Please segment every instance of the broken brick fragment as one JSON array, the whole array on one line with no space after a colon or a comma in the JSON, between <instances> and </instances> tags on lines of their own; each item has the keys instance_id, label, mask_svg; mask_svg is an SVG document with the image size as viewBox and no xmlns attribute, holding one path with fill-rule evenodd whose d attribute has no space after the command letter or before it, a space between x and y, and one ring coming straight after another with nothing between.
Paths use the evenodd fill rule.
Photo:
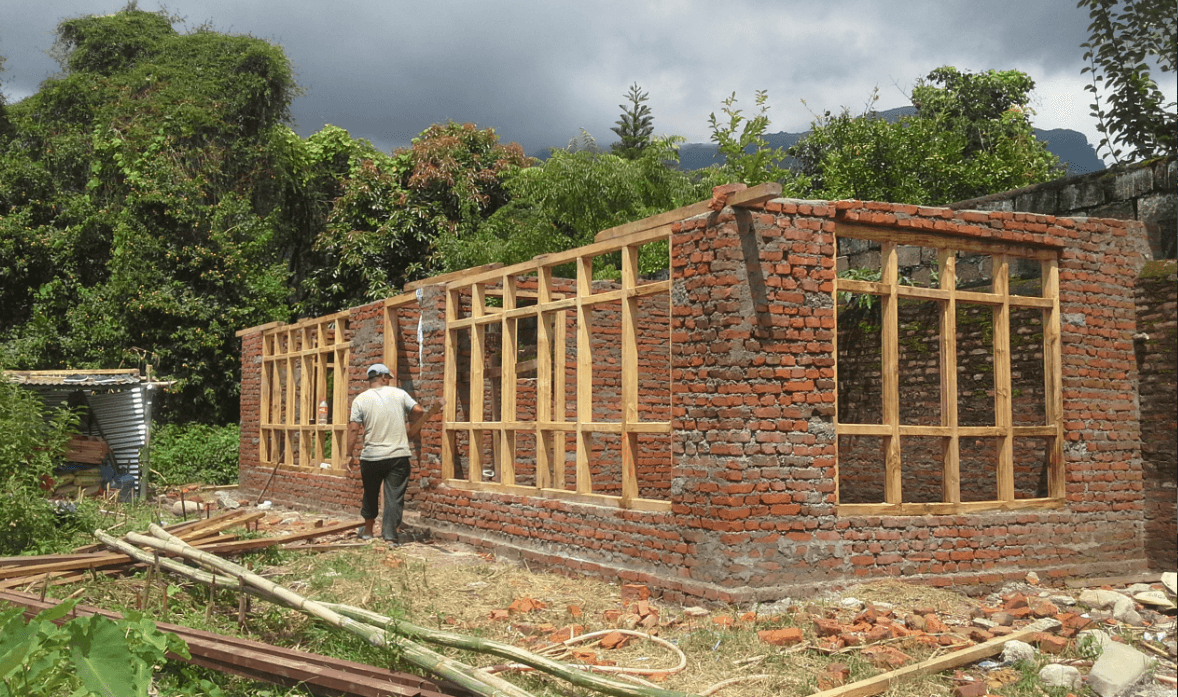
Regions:
<instances>
[{"instance_id":1,"label":"broken brick fragment","mask_svg":"<svg viewBox=\"0 0 1178 697\"><path fill-rule=\"evenodd\" d=\"M624 584L621 589L621 596L623 600L631 601L636 600L647 600L650 596L649 588L645 585L635 584Z\"/></svg>"},{"instance_id":2,"label":"broken brick fragment","mask_svg":"<svg viewBox=\"0 0 1178 697\"><path fill-rule=\"evenodd\" d=\"M614 631L606 635L600 640L599 645L605 649L615 649L620 648L628 643L629 637L619 632Z\"/></svg>"},{"instance_id":3,"label":"broken brick fragment","mask_svg":"<svg viewBox=\"0 0 1178 697\"><path fill-rule=\"evenodd\" d=\"M1056 636L1052 634L1044 632L1037 632L1032 636L1033 641L1042 652L1047 653L1058 654L1065 650L1069 643L1068 639Z\"/></svg>"},{"instance_id":4,"label":"broken brick fragment","mask_svg":"<svg viewBox=\"0 0 1178 697\"><path fill-rule=\"evenodd\" d=\"M972 681L962 683L954 687L953 694L954 697L984 697L988 691L988 684L984 681Z\"/></svg>"},{"instance_id":5,"label":"broken brick fragment","mask_svg":"<svg viewBox=\"0 0 1178 697\"><path fill-rule=\"evenodd\" d=\"M718 626L725 627L732 627L734 623L734 619L728 615L719 615L713 618L713 623Z\"/></svg>"},{"instance_id":6,"label":"broken brick fragment","mask_svg":"<svg viewBox=\"0 0 1178 697\"><path fill-rule=\"evenodd\" d=\"M835 620L828 619L819 617L813 620L816 634L821 637L836 636L843 632L844 628Z\"/></svg>"},{"instance_id":7,"label":"broken brick fragment","mask_svg":"<svg viewBox=\"0 0 1178 697\"><path fill-rule=\"evenodd\" d=\"M912 657L890 646L879 645L877 646L868 646L862 650L861 655L881 670L895 670L913 661Z\"/></svg>"},{"instance_id":8,"label":"broken brick fragment","mask_svg":"<svg viewBox=\"0 0 1178 697\"><path fill-rule=\"evenodd\" d=\"M941 634L948 631L947 628L934 613L928 613L923 616L925 623L924 631L925 631L931 634Z\"/></svg>"},{"instance_id":9,"label":"broken brick fragment","mask_svg":"<svg viewBox=\"0 0 1178 697\"><path fill-rule=\"evenodd\" d=\"M778 646L786 646L800 643L803 639L802 633L799 629L790 627L779 629L758 631L758 638L765 643Z\"/></svg>"},{"instance_id":10,"label":"broken brick fragment","mask_svg":"<svg viewBox=\"0 0 1178 697\"><path fill-rule=\"evenodd\" d=\"M570 615L575 618L580 618L583 614L582 608L577 605L568 605L567 610Z\"/></svg>"},{"instance_id":11,"label":"broken brick fragment","mask_svg":"<svg viewBox=\"0 0 1178 697\"><path fill-rule=\"evenodd\" d=\"M978 628L972 628L969 633L970 640L979 643L987 641L995 637L991 632Z\"/></svg>"}]
</instances>

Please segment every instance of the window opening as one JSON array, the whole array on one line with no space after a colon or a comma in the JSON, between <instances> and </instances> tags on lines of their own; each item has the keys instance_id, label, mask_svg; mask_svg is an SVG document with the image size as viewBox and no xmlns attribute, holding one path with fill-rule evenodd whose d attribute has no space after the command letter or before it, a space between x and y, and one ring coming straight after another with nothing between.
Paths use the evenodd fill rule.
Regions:
<instances>
[{"instance_id":1,"label":"window opening","mask_svg":"<svg viewBox=\"0 0 1178 697\"><path fill-rule=\"evenodd\" d=\"M347 312L265 330L263 335L260 437L260 453L262 462L306 469L339 471L343 469L347 418L347 379L336 377L336 366L348 366L349 343L344 339Z\"/></svg>"},{"instance_id":2,"label":"window opening","mask_svg":"<svg viewBox=\"0 0 1178 697\"><path fill-rule=\"evenodd\" d=\"M1061 505L1064 492L1060 379L1057 251L1032 247L843 223L836 230L839 254L835 287L837 374L838 494L840 515L914 514Z\"/></svg>"}]
</instances>

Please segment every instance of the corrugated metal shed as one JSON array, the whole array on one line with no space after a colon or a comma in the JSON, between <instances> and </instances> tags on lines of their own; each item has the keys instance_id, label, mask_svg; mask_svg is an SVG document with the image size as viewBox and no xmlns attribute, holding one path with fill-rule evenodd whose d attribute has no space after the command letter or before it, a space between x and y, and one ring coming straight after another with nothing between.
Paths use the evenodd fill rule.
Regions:
<instances>
[{"instance_id":1,"label":"corrugated metal shed","mask_svg":"<svg viewBox=\"0 0 1178 697\"><path fill-rule=\"evenodd\" d=\"M133 475L136 480L136 489L142 493L145 482L141 476L140 454L149 437L151 389L169 384L150 382L133 369L104 371L5 371L5 375L16 383L36 392L48 407L64 407L74 393L82 392L95 417L93 424L82 424L82 435L101 436L107 441L122 472Z\"/></svg>"}]
</instances>

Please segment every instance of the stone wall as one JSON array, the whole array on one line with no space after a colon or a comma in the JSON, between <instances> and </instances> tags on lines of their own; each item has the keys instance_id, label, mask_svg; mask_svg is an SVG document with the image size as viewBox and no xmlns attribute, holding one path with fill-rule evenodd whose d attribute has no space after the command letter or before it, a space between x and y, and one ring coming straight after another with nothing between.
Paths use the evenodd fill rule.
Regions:
<instances>
[{"instance_id":1,"label":"stone wall","mask_svg":"<svg viewBox=\"0 0 1178 697\"><path fill-rule=\"evenodd\" d=\"M1172 571L1178 563L1175 541L1178 536L1175 511L1178 494L1178 479L1176 435L1177 429L1175 404L1177 391L1175 371L1178 361L1176 350L1176 325L1178 321L1178 287L1175 261L1169 260L1148 263L1137 280L1136 292L1138 333L1136 337L1137 363L1140 376L1140 400L1142 416L1142 453L1145 483L1145 547L1150 566L1157 570Z\"/></svg>"},{"instance_id":2,"label":"stone wall","mask_svg":"<svg viewBox=\"0 0 1178 697\"><path fill-rule=\"evenodd\" d=\"M1139 223L855 202L811 202L776 199L758 210L728 209L676 223L671 246L671 419L668 512L628 510L555 499L453 489L440 481L440 430L434 421L422 433L413 485L415 506L437 535L555 568L648 583L672 600L699 597L731 602L774 599L823 585L876 577L900 577L934 585L991 586L1022 577L1033 568L1043 577L1117 575L1144 568L1144 501L1133 337L1136 332L1133 282L1146 254ZM836 400L833 284L836 262L834 230L843 221L1059 249L1065 439L1066 502L1059 508L915 516L839 516L837 495L838 457L833 421ZM422 340L416 396L427 404L441 396L444 367L444 290L437 286L422 289L420 300ZM365 329L366 314L354 313L353 392L359 389L378 331ZM261 469L243 444L243 472ZM258 371L256 360L243 353L243 372ZM243 425L250 418L245 390L243 381Z\"/></svg>"},{"instance_id":3,"label":"stone wall","mask_svg":"<svg viewBox=\"0 0 1178 697\"><path fill-rule=\"evenodd\" d=\"M1174 259L1177 251L1176 232L1178 228L1178 195L1176 191L1176 157L1162 158L1058 180L951 204L949 208L957 210L992 210L1028 212L1057 216L1107 218L1139 221L1143 223L1153 259Z\"/></svg>"}]
</instances>

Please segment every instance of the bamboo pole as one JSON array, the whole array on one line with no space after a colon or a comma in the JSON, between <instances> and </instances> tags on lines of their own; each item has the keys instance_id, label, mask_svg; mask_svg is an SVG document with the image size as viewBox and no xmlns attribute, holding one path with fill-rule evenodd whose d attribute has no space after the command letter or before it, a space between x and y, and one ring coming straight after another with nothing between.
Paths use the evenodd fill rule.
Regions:
<instances>
[{"instance_id":1,"label":"bamboo pole","mask_svg":"<svg viewBox=\"0 0 1178 697\"><path fill-rule=\"evenodd\" d=\"M149 528L153 536L130 533L125 537L130 542L174 553L235 578L245 587L253 587L263 598L298 610L363 638L375 647L396 647L406 660L443 678L448 679L483 697L534 697L529 693L501 678L480 673L472 667L450 659L402 637L387 634L384 630L345 617L317 602L303 597L236 564L190 546L153 523Z\"/></svg>"},{"instance_id":2,"label":"bamboo pole","mask_svg":"<svg viewBox=\"0 0 1178 697\"><path fill-rule=\"evenodd\" d=\"M658 688L653 689L643 688L587 672L575 666L571 666L536 654L509 644L438 630L433 630L350 606L333 603L323 604L339 613L369 624L387 629L395 633L444 646L490 654L514 661L565 680L577 686L595 690L616 697L688 697L686 693Z\"/></svg>"}]
</instances>

